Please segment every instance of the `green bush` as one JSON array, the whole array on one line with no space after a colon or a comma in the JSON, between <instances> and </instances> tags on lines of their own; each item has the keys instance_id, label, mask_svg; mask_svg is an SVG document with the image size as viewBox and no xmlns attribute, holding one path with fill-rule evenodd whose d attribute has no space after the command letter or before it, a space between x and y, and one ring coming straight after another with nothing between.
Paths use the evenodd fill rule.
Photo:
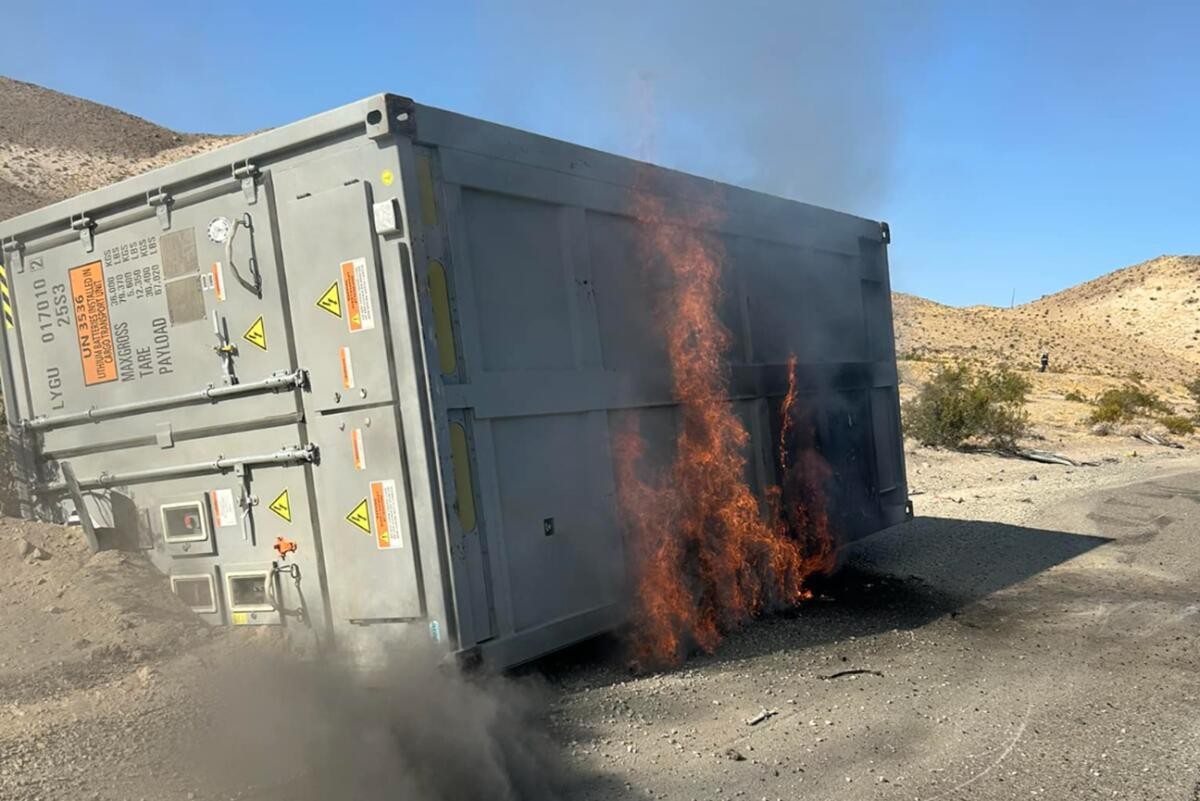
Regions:
<instances>
[{"instance_id":1,"label":"green bush","mask_svg":"<svg viewBox=\"0 0 1200 801\"><path fill-rule=\"evenodd\" d=\"M1075 389L1069 391L1064 395L1064 399L1068 401L1086 403L1087 399L1079 390Z\"/></svg>"},{"instance_id":2,"label":"green bush","mask_svg":"<svg viewBox=\"0 0 1200 801\"><path fill-rule=\"evenodd\" d=\"M1195 425L1192 419L1181 415L1167 415L1158 419L1170 433L1177 435L1187 435L1195 432Z\"/></svg>"},{"instance_id":3,"label":"green bush","mask_svg":"<svg viewBox=\"0 0 1200 801\"><path fill-rule=\"evenodd\" d=\"M1096 407L1089 418L1091 423L1106 423L1125 422L1139 416L1148 416L1152 413L1170 413L1171 409L1158 398L1156 394L1133 383L1128 383L1119 388L1106 390L1097 399L1095 403Z\"/></svg>"},{"instance_id":4,"label":"green bush","mask_svg":"<svg viewBox=\"0 0 1200 801\"><path fill-rule=\"evenodd\" d=\"M1185 388L1196 404L1198 408L1198 416L1200 416L1200 378L1197 378L1185 384Z\"/></svg>"},{"instance_id":5,"label":"green bush","mask_svg":"<svg viewBox=\"0 0 1200 801\"><path fill-rule=\"evenodd\" d=\"M923 385L917 397L903 407L903 419L906 433L927 445L957 448L972 440L980 440L999 447L1012 447L1028 428L1028 416L1024 408L1030 385L1027 379L1005 368L994 371L977 370L968 365L960 364L940 367L930 381Z\"/></svg>"}]
</instances>

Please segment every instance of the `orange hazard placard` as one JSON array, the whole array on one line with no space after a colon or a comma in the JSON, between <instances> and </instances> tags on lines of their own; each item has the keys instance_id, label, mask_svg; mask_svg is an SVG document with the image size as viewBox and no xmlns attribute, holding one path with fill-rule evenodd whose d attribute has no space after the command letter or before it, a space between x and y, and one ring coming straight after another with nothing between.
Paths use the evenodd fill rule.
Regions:
<instances>
[{"instance_id":1,"label":"orange hazard placard","mask_svg":"<svg viewBox=\"0 0 1200 801\"><path fill-rule=\"evenodd\" d=\"M68 270L77 331L77 335L85 385L89 386L114 381L118 377L102 263L98 261Z\"/></svg>"},{"instance_id":2,"label":"orange hazard placard","mask_svg":"<svg viewBox=\"0 0 1200 801\"><path fill-rule=\"evenodd\" d=\"M371 507L377 545L381 549L403 548L403 537L400 524L400 515L396 486L393 480L370 482Z\"/></svg>"},{"instance_id":3,"label":"orange hazard placard","mask_svg":"<svg viewBox=\"0 0 1200 801\"><path fill-rule=\"evenodd\" d=\"M341 263L342 282L344 289L345 312L349 330L354 333L375 328L375 323L368 271L365 259L360 258Z\"/></svg>"}]
</instances>

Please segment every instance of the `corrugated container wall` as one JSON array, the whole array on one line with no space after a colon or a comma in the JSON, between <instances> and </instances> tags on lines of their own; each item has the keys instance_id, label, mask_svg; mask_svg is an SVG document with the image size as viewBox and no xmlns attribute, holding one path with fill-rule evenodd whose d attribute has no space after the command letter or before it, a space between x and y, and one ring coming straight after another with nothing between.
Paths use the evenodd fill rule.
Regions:
<instances>
[{"instance_id":1,"label":"corrugated container wall","mask_svg":"<svg viewBox=\"0 0 1200 801\"><path fill-rule=\"evenodd\" d=\"M624 613L625 564L611 453L612 434L632 417L669 446L676 417L665 347L654 317L655 294L640 264L631 199L634 187L663 197L683 214L696 201L721 211L707 227L725 250L723 318L733 335L730 396L751 435L750 460L757 487L774 480L773 446L790 354L797 355L805 405L834 478L829 483L835 526L847 541L902 521L907 507L886 254L887 228L878 223L703 180L381 95L267 133L0 224L7 313L2 352L6 411L27 482L26 513L63 521L82 504L84 535L103 546L144 548L195 611L216 624L285 626L297 637L371 656L413 630L500 666L514 664L618 625Z\"/></svg>"}]
</instances>

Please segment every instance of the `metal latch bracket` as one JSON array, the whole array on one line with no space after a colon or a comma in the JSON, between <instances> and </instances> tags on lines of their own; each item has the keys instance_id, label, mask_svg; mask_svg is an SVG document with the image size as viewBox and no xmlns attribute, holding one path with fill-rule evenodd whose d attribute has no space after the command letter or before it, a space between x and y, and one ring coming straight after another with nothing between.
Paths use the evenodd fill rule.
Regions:
<instances>
[{"instance_id":1,"label":"metal latch bracket","mask_svg":"<svg viewBox=\"0 0 1200 801\"><path fill-rule=\"evenodd\" d=\"M231 169L233 178L240 181L243 194L248 204L253 206L257 201L257 185L256 180L261 174L259 169L248 160L238 163L234 163Z\"/></svg>"},{"instance_id":2,"label":"metal latch bracket","mask_svg":"<svg viewBox=\"0 0 1200 801\"><path fill-rule=\"evenodd\" d=\"M170 230L170 208L175 199L168 193L161 189L155 189L147 192L146 196L147 204L154 208L156 216L161 226L162 230Z\"/></svg>"},{"instance_id":3,"label":"metal latch bracket","mask_svg":"<svg viewBox=\"0 0 1200 801\"><path fill-rule=\"evenodd\" d=\"M3 253L3 260L7 266L13 272L17 274L24 272L23 268L22 253L24 246L20 241L13 239L9 239L4 242L0 249Z\"/></svg>"},{"instance_id":4,"label":"metal latch bracket","mask_svg":"<svg viewBox=\"0 0 1200 801\"><path fill-rule=\"evenodd\" d=\"M94 220L85 214L72 217L70 222L72 230L77 232L86 252L91 253L94 248L94 231L96 224Z\"/></svg>"}]
</instances>

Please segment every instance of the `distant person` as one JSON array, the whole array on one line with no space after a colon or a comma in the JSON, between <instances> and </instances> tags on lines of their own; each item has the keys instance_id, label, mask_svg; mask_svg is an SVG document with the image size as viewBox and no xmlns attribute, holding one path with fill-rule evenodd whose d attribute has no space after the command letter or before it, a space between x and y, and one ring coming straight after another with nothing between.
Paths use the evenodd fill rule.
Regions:
<instances>
[{"instance_id":1,"label":"distant person","mask_svg":"<svg viewBox=\"0 0 1200 801\"><path fill-rule=\"evenodd\" d=\"M1049 362L1049 357L1048 353L1044 352L1041 356L1040 361L1040 372L1044 373L1047 371Z\"/></svg>"}]
</instances>

